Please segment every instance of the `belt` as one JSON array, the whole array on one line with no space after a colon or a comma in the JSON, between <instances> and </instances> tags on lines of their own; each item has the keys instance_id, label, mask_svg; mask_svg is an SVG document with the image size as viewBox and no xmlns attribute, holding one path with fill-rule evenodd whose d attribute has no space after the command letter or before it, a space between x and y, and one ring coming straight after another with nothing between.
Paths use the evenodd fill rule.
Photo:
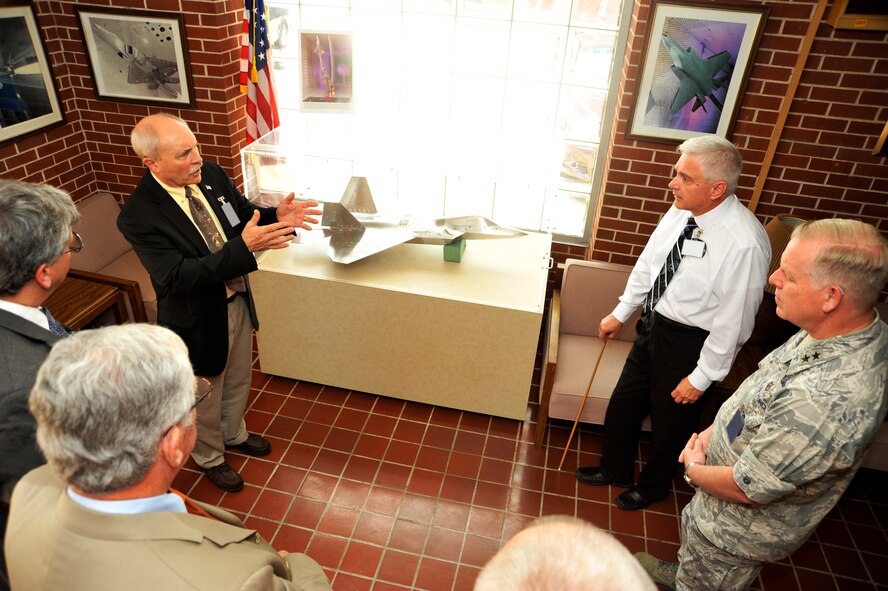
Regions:
<instances>
[{"instance_id":1,"label":"belt","mask_svg":"<svg viewBox=\"0 0 888 591\"><path fill-rule=\"evenodd\" d=\"M667 317L652 310L648 315L644 316L643 320L652 324L658 324L665 327L682 332L695 334L708 335L710 332L701 328L683 324Z\"/></svg>"},{"instance_id":2,"label":"belt","mask_svg":"<svg viewBox=\"0 0 888 591\"><path fill-rule=\"evenodd\" d=\"M232 295L227 298L227 303L231 303L234 302L237 297L240 296L246 297L246 292L239 292L235 291Z\"/></svg>"}]
</instances>

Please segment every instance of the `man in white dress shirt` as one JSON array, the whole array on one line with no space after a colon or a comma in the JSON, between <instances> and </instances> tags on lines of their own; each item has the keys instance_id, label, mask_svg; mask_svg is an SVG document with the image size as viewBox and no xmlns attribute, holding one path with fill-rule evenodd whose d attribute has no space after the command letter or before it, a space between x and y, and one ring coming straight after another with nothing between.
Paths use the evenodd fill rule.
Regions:
<instances>
[{"instance_id":1,"label":"man in white dress shirt","mask_svg":"<svg viewBox=\"0 0 888 591\"><path fill-rule=\"evenodd\" d=\"M669 494L681 448L698 426L708 386L726 377L740 348L752 332L756 312L761 302L771 256L770 242L761 223L735 196L743 160L735 146L719 136L707 135L692 138L679 146L680 157L675 167L675 176L669 184L675 202L661 220L636 263L616 309L600 322L599 338L604 341L617 335L625 322L640 304L645 312L636 329L638 334L610 401L605 420L603 452L600 467L579 467L576 478L585 484L627 487L615 500L619 509L639 510ZM652 448L650 457L635 482L634 463L641 423L650 414L652 430Z\"/></svg>"}]
</instances>

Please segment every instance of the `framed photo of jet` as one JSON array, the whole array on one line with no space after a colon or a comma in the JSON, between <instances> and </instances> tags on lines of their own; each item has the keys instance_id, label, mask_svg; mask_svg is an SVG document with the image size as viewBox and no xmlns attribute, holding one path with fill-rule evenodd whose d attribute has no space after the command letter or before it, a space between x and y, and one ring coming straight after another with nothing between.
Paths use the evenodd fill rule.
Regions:
<instances>
[{"instance_id":1,"label":"framed photo of jet","mask_svg":"<svg viewBox=\"0 0 888 591\"><path fill-rule=\"evenodd\" d=\"M699 0L654 0L650 10L640 71L630 115L627 137L631 139L670 142L680 142L698 135L711 134L728 137L733 128L761 35L770 9L766 5L711 2Z\"/></svg>"},{"instance_id":2,"label":"framed photo of jet","mask_svg":"<svg viewBox=\"0 0 888 591\"><path fill-rule=\"evenodd\" d=\"M0 92L0 145L61 124L65 121L59 101L51 69L37 25L32 7L26 4L2 2L0 6Z\"/></svg>"},{"instance_id":3,"label":"framed photo of jet","mask_svg":"<svg viewBox=\"0 0 888 591\"><path fill-rule=\"evenodd\" d=\"M99 99L133 103L194 108L196 103L186 38L183 14L74 5L86 49L96 95Z\"/></svg>"}]
</instances>

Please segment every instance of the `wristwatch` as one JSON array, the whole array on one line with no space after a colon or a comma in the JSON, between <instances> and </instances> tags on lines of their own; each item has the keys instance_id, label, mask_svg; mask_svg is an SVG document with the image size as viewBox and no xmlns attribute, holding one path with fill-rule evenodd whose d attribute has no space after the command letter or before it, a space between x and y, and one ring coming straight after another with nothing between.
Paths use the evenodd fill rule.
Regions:
<instances>
[{"instance_id":1,"label":"wristwatch","mask_svg":"<svg viewBox=\"0 0 888 591\"><path fill-rule=\"evenodd\" d=\"M685 465L684 472L684 479L687 483L689 485L694 488L698 488L698 485L694 483L690 477L688 472L691 467L695 465L702 464L699 462L693 461Z\"/></svg>"}]
</instances>

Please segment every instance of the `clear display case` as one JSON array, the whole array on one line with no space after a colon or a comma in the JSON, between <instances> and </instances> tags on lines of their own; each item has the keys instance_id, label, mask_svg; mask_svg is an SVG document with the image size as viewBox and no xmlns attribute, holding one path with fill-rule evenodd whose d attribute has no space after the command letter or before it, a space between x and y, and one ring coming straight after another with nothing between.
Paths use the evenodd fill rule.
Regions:
<instances>
[{"instance_id":1,"label":"clear display case","mask_svg":"<svg viewBox=\"0 0 888 591\"><path fill-rule=\"evenodd\" d=\"M266 251L258 260L259 268L249 277L260 326L258 334L259 361L263 372L359 391L518 419L526 413L544 305L552 236L541 231L502 240L470 240L458 265L444 258L441 245L402 243L346 265L331 261L323 233L315 228L284 249ZM438 159L419 169L398 168L383 145L372 155L354 148L358 134L346 133L351 116L329 115L296 128L283 126L242 150L245 195L253 202L274 205L292 191L302 198L338 203L353 177L366 178L378 211L407 213L417 219L455 215L456 211L482 215L493 209L491 202L495 176L448 175ZM405 195L438 211L402 210ZM519 186L508 193L520 196ZM577 150L575 161L586 157Z\"/></svg>"},{"instance_id":2,"label":"clear display case","mask_svg":"<svg viewBox=\"0 0 888 591\"><path fill-rule=\"evenodd\" d=\"M338 202L354 171L353 160L332 155L321 146L313 146L307 143L303 135L296 132L291 128L279 127L246 147L241 152L244 181L244 195L256 205L273 206L293 191L299 198Z\"/></svg>"}]
</instances>

